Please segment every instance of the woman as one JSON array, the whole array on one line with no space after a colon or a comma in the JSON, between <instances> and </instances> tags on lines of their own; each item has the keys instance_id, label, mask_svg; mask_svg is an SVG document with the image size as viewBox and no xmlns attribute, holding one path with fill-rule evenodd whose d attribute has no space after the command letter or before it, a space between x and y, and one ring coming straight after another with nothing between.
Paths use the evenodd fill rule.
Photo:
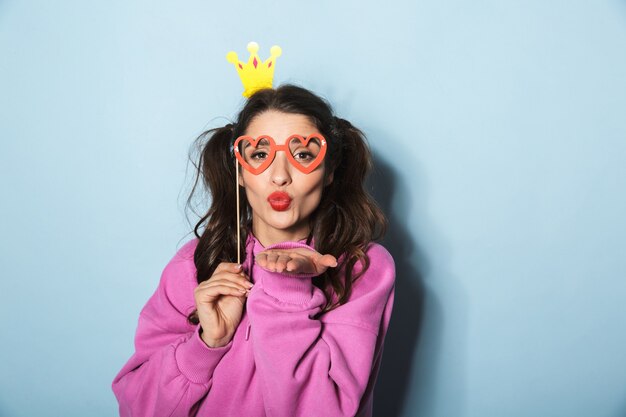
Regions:
<instances>
[{"instance_id":1,"label":"woman","mask_svg":"<svg viewBox=\"0 0 626 417\"><path fill-rule=\"evenodd\" d=\"M382 236L386 220L362 186L372 160L361 132L347 121L334 117L328 103L301 87L286 86L256 92L246 103L235 123L202 134L208 140L202 150L197 173L212 195L211 207L194 228L197 238L185 244L166 266L156 291L141 312L135 341L136 351L112 383L123 416L370 416L372 412L372 393L382 355L382 347L393 304L394 264L387 250L372 241ZM241 220L235 208L237 180L240 186L243 211ZM232 262L239 248L246 254L241 266ZM242 248L237 247L237 221L242 222ZM236 177L234 153L243 169Z\"/></svg>"}]
</instances>

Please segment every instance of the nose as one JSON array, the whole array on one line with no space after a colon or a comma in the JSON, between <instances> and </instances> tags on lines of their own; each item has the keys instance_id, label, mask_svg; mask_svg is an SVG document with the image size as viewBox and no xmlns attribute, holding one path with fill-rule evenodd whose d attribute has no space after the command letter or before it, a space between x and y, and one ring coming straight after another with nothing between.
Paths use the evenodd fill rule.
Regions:
<instances>
[{"instance_id":1,"label":"nose","mask_svg":"<svg viewBox=\"0 0 626 417\"><path fill-rule=\"evenodd\" d=\"M283 152L278 152L275 157L274 160L270 166L271 172L271 179L274 184L278 186L284 186L290 184L291 182L290 164L289 163L286 156Z\"/></svg>"}]
</instances>

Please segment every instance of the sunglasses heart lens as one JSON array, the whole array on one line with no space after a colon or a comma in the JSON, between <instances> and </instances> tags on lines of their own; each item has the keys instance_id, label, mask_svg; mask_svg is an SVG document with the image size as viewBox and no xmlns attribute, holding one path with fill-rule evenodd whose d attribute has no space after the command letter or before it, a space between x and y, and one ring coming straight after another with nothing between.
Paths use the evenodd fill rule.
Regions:
<instances>
[{"instance_id":1,"label":"sunglasses heart lens","mask_svg":"<svg viewBox=\"0 0 626 417\"><path fill-rule=\"evenodd\" d=\"M264 164L268 163L273 150L270 141L266 138L261 138L254 144L248 140L242 140L239 145L240 147L240 152L245 162L254 169L258 169L264 166Z\"/></svg>"},{"instance_id":2,"label":"sunglasses heart lens","mask_svg":"<svg viewBox=\"0 0 626 417\"><path fill-rule=\"evenodd\" d=\"M293 136L289 141L288 146L291 157L290 159L296 164L302 166L300 167L308 168L318 161L318 157L322 149L322 144L320 139L312 136L308 141L298 136Z\"/></svg>"}]
</instances>

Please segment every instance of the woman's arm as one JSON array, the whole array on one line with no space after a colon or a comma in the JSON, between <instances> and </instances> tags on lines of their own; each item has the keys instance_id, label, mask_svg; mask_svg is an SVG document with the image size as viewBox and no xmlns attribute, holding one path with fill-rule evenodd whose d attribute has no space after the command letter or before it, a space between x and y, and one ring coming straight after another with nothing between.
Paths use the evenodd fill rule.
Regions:
<instances>
[{"instance_id":1,"label":"woman's arm","mask_svg":"<svg viewBox=\"0 0 626 417\"><path fill-rule=\"evenodd\" d=\"M193 261L193 251L195 247L195 240L185 245L169 263L164 270L158 288L141 312L135 339L135 352L116 377L113 383L113 390L119 402L121 416L189 416L194 414L194 410L206 395L211 387L213 371L223 356L230 348L231 344L218 348L209 348L200 338L198 326L193 326L187 322L187 316L194 308L195 267Z\"/></svg>"},{"instance_id":2,"label":"woman's arm","mask_svg":"<svg viewBox=\"0 0 626 417\"><path fill-rule=\"evenodd\" d=\"M376 375L379 356L392 305L395 272L392 258L382 246L372 245L368 251L371 263L369 269L355 283L348 302L318 319L313 318L326 302L323 292L313 285L310 278L266 271L255 267L257 284L250 294L247 307L251 325L250 337L254 345L255 362L262 384L266 415L275 416L354 416L368 400Z\"/></svg>"}]
</instances>

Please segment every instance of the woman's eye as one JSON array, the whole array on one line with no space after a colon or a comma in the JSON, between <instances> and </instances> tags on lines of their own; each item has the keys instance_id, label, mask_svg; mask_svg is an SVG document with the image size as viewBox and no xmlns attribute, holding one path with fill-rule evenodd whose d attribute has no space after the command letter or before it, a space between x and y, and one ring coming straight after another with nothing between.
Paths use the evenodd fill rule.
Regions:
<instances>
[{"instance_id":1,"label":"woman's eye","mask_svg":"<svg viewBox=\"0 0 626 417\"><path fill-rule=\"evenodd\" d=\"M263 151L256 151L252 153L251 158L251 159L256 160L262 160L266 158L267 158L267 153Z\"/></svg>"},{"instance_id":2,"label":"woman's eye","mask_svg":"<svg viewBox=\"0 0 626 417\"><path fill-rule=\"evenodd\" d=\"M294 158L297 160L305 162L310 161L314 159L314 155L311 152L307 151L299 151L294 154Z\"/></svg>"}]
</instances>

